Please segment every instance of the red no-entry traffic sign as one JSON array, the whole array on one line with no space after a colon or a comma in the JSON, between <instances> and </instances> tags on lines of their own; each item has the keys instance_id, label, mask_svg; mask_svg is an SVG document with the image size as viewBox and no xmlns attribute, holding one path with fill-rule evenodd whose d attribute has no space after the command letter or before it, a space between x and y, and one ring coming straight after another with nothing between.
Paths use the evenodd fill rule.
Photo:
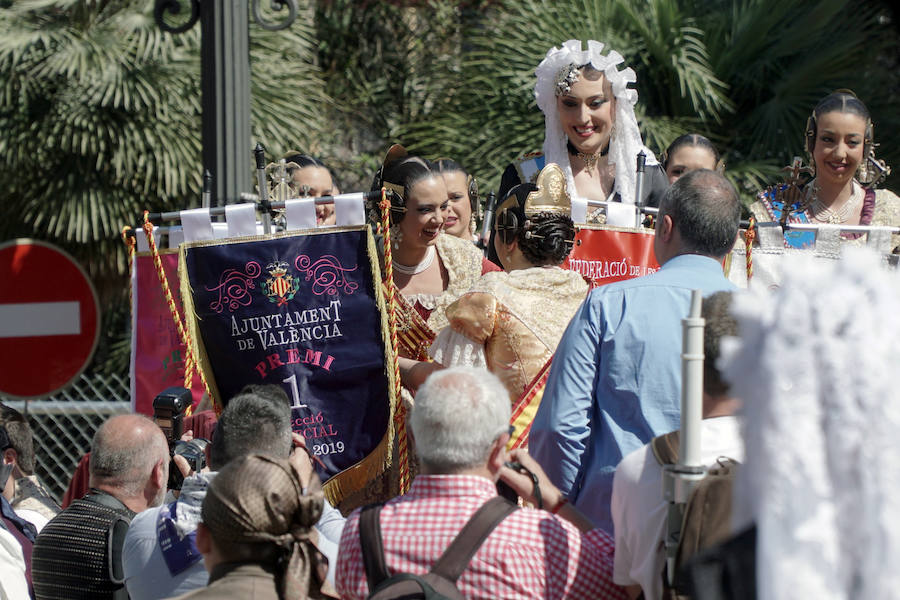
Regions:
<instances>
[{"instance_id":1,"label":"red no-entry traffic sign","mask_svg":"<svg viewBox=\"0 0 900 600\"><path fill-rule=\"evenodd\" d=\"M63 389L79 376L92 358L99 337L100 313L96 292L82 267L68 254L55 246L36 240L19 239L0 244L0 393L21 398L43 397Z\"/></svg>"}]
</instances>

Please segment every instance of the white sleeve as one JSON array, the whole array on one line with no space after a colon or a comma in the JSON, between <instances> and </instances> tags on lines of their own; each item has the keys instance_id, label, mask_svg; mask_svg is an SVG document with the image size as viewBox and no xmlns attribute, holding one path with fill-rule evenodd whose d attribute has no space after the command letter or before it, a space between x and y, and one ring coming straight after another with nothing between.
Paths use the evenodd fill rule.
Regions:
<instances>
[{"instance_id":1,"label":"white sleeve","mask_svg":"<svg viewBox=\"0 0 900 600\"><path fill-rule=\"evenodd\" d=\"M457 332L448 326L441 331L429 349L429 354L435 361L446 367L459 366L467 366L487 368L487 364L484 346Z\"/></svg>"},{"instance_id":2,"label":"white sleeve","mask_svg":"<svg viewBox=\"0 0 900 600\"><path fill-rule=\"evenodd\" d=\"M0 529L0 600L10 600L30 597L25 574L25 564L22 549L17 539L10 533L4 529Z\"/></svg>"},{"instance_id":3,"label":"white sleeve","mask_svg":"<svg viewBox=\"0 0 900 600\"><path fill-rule=\"evenodd\" d=\"M631 554L628 543L628 536L624 534L627 527L625 514L626 502L623 496L623 475L621 469L617 468L614 475L610 509L614 528L615 553L614 558L613 581L620 585L630 585L636 583L631 577Z\"/></svg>"},{"instance_id":4,"label":"white sleeve","mask_svg":"<svg viewBox=\"0 0 900 600\"><path fill-rule=\"evenodd\" d=\"M640 584L646 598L662 598L662 574L665 564L664 537L668 506L663 496L663 484L662 469L648 444L623 457L614 474L611 507L615 537L615 552L613 574L613 581L620 585Z\"/></svg>"},{"instance_id":5,"label":"white sleeve","mask_svg":"<svg viewBox=\"0 0 900 600\"><path fill-rule=\"evenodd\" d=\"M315 527L319 534L317 548L328 558L328 568L327 579L330 584L335 585L335 577L339 545L344 525L346 520L340 511L333 507L326 498L323 507L323 512Z\"/></svg>"}]
</instances>

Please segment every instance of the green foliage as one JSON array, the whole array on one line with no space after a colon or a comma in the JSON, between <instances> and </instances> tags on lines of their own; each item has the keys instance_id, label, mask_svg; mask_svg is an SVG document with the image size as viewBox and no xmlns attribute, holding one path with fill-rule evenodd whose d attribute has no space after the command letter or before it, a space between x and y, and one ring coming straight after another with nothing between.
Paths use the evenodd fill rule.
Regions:
<instances>
[{"instance_id":1,"label":"green foliage","mask_svg":"<svg viewBox=\"0 0 900 600\"><path fill-rule=\"evenodd\" d=\"M92 276L110 313L122 313L116 304L127 301L126 252L119 236L122 226L138 224L143 209L154 211L188 208L199 204L201 178L199 25L179 36L162 32L152 18L153 3L141 0L21 0L0 11L0 154L0 199L5 215L0 221L0 239L34 237L59 243L81 260ZM289 29L274 34L251 25L252 119L254 136L268 146L300 146L322 136L325 96L316 65L308 11ZM122 318L107 318L104 323L123 336Z\"/></svg>"},{"instance_id":2,"label":"green foliage","mask_svg":"<svg viewBox=\"0 0 900 600\"><path fill-rule=\"evenodd\" d=\"M890 131L897 125L898 111L888 103L897 90L895 33L879 19L878 3L851 4L840 0L792 3L779 0L578 0L554 3L541 0L509 0L491 4L476 27L465 28L459 82L445 103L431 111L431 118L402 127L399 133L411 148L427 155L449 155L458 158L491 187L496 187L505 164L523 153L541 149L544 121L533 100L534 70L548 48L569 39L595 39L620 52L637 74L639 100L636 111L647 146L661 152L676 136L692 130L709 136L723 151L728 173L749 200L757 189L780 178L780 168L801 150L805 121L817 100L835 88L851 87L868 103L880 131ZM890 163L900 159L900 149L884 146Z\"/></svg>"},{"instance_id":3,"label":"green foliage","mask_svg":"<svg viewBox=\"0 0 900 600\"><path fill-rule=\"evenodd\" d=\"M93 251L88 265L93 275L113 273L124 265L115 237L123 224L135 221L143 205L159 206L166 197L183 197L200 179L191 171L200 148L198 137L188 134L198 126L199 102L191 55L196 54L198 34L175 38L160 33L149 14L125 10L129 2L22 2L3 12L0 21L0 70L6 83L0 96L0 152L5 158L0 175L5 183L2 199L12 218L0 225L3 236L35 235L61 242L80 255L89 248Z\"/></svg>"},{"instance_id":4,"label":"green foliage","mask_svg":"<svg viewBox=\"0 0 900 600\"><path fill-rule=\"evenodd\" d=\"M320 64L326 80L326 93L335 100L329 118L333 126L322 143L322 153L339 177L345 189L367 189L388 148L408 124L430 120L436 107L445 105L448 97L460 85L461 25L465 17L455 3L433 0L417 3L328 0L318 4L316 16Z\"/></svg>"}]
</instances>

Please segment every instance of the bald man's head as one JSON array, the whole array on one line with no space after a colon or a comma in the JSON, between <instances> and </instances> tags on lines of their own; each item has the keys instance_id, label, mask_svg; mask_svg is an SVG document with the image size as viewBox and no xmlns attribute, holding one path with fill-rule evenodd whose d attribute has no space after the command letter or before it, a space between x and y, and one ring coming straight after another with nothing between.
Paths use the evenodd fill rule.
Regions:
<instances>
[{"instance_id":1,"label":"bald man's head","mask_svg":"<svg viewBox=\"0 0 900 600\"><path fill-rule=\"evenodd\" d=\"M106 421L95 434L92 445L90 463L90 486L109 491L113 488L126 497L137 497L143 495L151 478L161 461L167 475L168 455L168 446L164 435L158 426L150 419L142 415L132 414L114 416ZM159 501L165 492L165 481L164 479ZM151 506L157 503L155 496L148 501Z\"/></svg>"}]
</instances>

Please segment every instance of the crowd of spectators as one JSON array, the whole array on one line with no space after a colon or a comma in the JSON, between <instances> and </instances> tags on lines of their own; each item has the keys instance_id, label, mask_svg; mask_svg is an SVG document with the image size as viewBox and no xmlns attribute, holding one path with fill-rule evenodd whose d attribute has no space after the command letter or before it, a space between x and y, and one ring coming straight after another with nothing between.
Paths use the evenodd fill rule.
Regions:
<instances>
[{"instance_id":1,"label":"crowd of spectators","mask_svg":"<svg viewBox=\"0 0 900 600\"><path fill-rule=\"evenodd\" d=\"M496 376L483 368L455 367L434 371L418 389L407 421L415 444L418 471L407 493L388 500L372 514L358 508L345 517L327 503L303 438L291 431L290 400L275 386L249 386L228 401L206 450L208 468L194 474L185 461L171 462L168 442L156 422L139 414L110 417L95 434L88 463L90 491L61 510L34 476L34 441L26 419L8 407L0 411L0 576L0 598L257 598L261 599L366 598L402 573L420 582L483 510L505 486L516 498L484 533L452 583L466 598L660 598L670 593L665 548L670 507L662 488L664 466L653 445L663 437L677 448L681 383L681 320L687 314L691 289L702 289L705 301L702 461L709 468L724 459L753 463L748 442L746 458L740 402L753 394L746 382L736 391L728 384L737 372L733 350L728 370L727 340L740 340L745 355L782 335L747 307L721 273L720 263L737 235L739 203L734 187L715 171L697 170L682 176L662 198L654 247L662 269L655 274L598 288L590 293L562 337L531 433L529 450L508 450L511 411L508 391ZM777 556L769 510L753 499L754 487L775 489L756 464L743 484L744 526L759 524L760 543ZM854 280L841 271L855 299L878 298L888 308L898 283L881 275ZM850 340L855 348L900 330L893 321L862 320ZM814 315L807 266L785 272L784 290L794 290L791 276L800 281L806 308ZM861 562L838 584L849 598L868 571ZM187 475L177 496L166 488L171 467ZM805 397L832 397L832 387L811 387ZM841 344L841 336L829 328L821 345ZM766 400L754 398L756 415L765 414ZM873 513L885 516L884 507L870 498ZM881 545L891 550L893 537L884 533ZM748 570L733 577L754 578L752 559ZM883 411L886 424L897 420L892 411ZM726 542L715 559L734 550ZM770 559L760 566L780 574ZM793 523L778 513L783 530ZM850 489L843 500L849 504L857 491ZM877 268L859 259L862 271ZM697 562L714 560L702 552Z\"/></svg>"}]
</instances>

